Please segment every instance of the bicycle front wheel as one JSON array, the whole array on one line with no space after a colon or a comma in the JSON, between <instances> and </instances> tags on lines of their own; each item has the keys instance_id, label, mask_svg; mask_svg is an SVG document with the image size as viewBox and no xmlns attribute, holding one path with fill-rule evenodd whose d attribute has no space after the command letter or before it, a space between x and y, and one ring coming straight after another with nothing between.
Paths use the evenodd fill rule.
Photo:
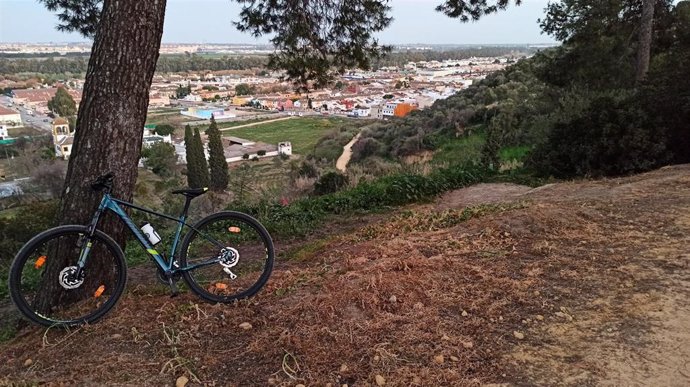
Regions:
<instances>
[{"instance_id":1,"label":"bicycle front wheel","mask_svg":"<svg viewBox=\"0 0 690 387\"><path fill-rule=\"evenodd\" d=\"M122 251L114 240L102 232L97 230L91 238L87 238L87 226L68 225L58 227L42 232L27 242L14 259L10 270L9 285L11 299L21 312L30 320L40 325L68 327L94 322L107 313L115 304L124 290L126 279L126 265ZM82 253L87 247L89 251L83 270L79 271L77 264Z\"/></svg>"},{"instance_id":2,"label":"bicycle front wheel","mask_svg":"<svg viewBox=\"0 0 690 387\"><path fill-rule=\"evenodd\" d=\"M256 294L267 281L271 273L274 259L274 247L270 236L266 230L257 220L243 213L227 211L213 214L199 221L186 235L181 248L180 259L180 267L189 269L184 274L184 278L189 287L202 298L212 302L228 303L238 299L248 298Z\"/></svg>"}]
</instances>

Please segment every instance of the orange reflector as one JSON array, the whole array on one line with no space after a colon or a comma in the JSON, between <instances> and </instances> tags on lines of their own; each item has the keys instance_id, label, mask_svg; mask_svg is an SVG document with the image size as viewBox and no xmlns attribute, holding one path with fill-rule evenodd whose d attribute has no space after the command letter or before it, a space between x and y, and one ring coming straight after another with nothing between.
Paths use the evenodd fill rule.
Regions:
<instances>
[{"instance_id":1,"label":"orange reflector","mask_svg":"<svg viewBox=\"0 0 690 387\"><path fill-rule=\"evenodd\" d=\"M216 283L215 286L217 289L223 290L227 289L227 285L223 283Z\"/></svg>"},{"instance_id":2,"label":"orange reflector","mask_svg":"<svg viewBox=\"0 0 690 387\"><path fill-rule=\"evenodd\" d=\"M100 297L103 293L105 289L105 287L106 286L102 285L98 287L94 294L94 298L96 298Z\"/></svg>"},{"instance_id":3,"label":"orange reflector","mask_svg":"<svg viewBox=\"0 0 690 387\"><path fill-rule=\"evenodd\" d=\"M240 233L240 231L241 231L239 227L238 227L233 226L228 228L229 232L234 233Z\"/></svg>"},{"instance_id":4,"label":"orange reflector","mask_svg":"<svg viewBox=\"0 0 690 387\"><path fill-rule=\"evenodd\" d=\"M44 256L40 256L36 261L34 267L35 265L35 269L37 269L41 268L44 264L47 258L47 257L43 255Z\"/></svg>"}]
</instances>

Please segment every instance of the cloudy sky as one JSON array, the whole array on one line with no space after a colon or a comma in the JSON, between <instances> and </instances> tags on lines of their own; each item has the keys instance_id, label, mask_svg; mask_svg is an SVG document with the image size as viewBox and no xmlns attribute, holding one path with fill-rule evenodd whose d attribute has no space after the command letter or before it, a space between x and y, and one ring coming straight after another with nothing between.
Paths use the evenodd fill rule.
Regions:
<instances>
[{"instance_id":1,"label":"cloudy sky","mask_svg":"<svg viewBox=\"0 0 690 387\"><path fill-rule=\"evenodd\" d=\"M486 17L478 22L465 24L449 18L433 10L442 0L391 0L394 20L390 27L379 35L381 42L389 44L418 43L453 44L495 44L550 43L554 41L541 33L536 20L543 17L543 9L549 0L525 0L521 7L512 7L507 11ZM250 36L237 31L231 24L238 16L240 6L230 0L168 0L168 4L163 41L169 43L266 43L265 39L256 40ZM77 34L69 34L56 31L57 17L35 0L0 0L0 42L72 42L85 40Z\"/></svg>"}]
</instances>

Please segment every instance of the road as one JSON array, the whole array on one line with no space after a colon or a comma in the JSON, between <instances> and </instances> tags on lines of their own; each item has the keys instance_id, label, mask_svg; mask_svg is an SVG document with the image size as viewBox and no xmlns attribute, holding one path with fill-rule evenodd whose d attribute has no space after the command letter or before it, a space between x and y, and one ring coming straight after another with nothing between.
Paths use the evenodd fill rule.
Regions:
<instances>
[{"instance_id":1,"label":"road","mask_svg":"<svg viewBox=\"0 0 690 387\"><path fill-rule=\"evenodd\" d=\"M19 112L24 126L30 126L35 127L42 130L50 131L51 129L52 118L34 111L31 112L34 114L29 114L29 110L21 106L16 105L12 103L12 99L4 95L0 97L0 105L5 107Z\"/></svg>"}]
</instances>

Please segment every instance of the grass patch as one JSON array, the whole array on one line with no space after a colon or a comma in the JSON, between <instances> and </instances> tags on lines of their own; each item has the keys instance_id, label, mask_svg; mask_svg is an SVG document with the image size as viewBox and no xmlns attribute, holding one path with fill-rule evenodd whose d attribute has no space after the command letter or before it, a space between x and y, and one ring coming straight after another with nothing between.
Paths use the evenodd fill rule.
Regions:
<instances>
[{"instance_id":1,"label":"grass patch","mask_svg":"<svg viewBox=\"0 0 690 387\"><path fill-rule=\"evenodd\" d=\"M45 136L46 132L40 130L34 127L28 126L24 126L20 127L8 127L8 134L10 137L31 136Z\"/></svg>"},{"instance_id":2,"label":"grass patch","mask_svg":"<svg viewBox=\"0 0 690 387\"><path fill-rule=\"evenodd\" d=\"M438 165L449 165L466 164L474 162L481 159L481 151L485 141L485 137L483 133L476 133L466 137L456 138L445 141L440 145L434 154L432 163Z\"/></svg>"},{"instance_id":3,"label":"grass patch","mask_svg":"<svg viewBox=\"0 0 690 387\"><path fill-rule=\"evenodd\" d=\"M370 240L382 237L392 237L402 235L411 232L420 232L437 231L443 229L452 227L471 219L512 210L526 208L527 203L511 203L509 204L489 204L467 207L461 210L452 209L440 212L427 212L407 211L399 215L394 216L391 221L384 224L369 226L362 229L356 233L359 240Z\"/></svg>"},{"instance_id":4,"label":"grass patch","mask_svg":"<svg viewBox=\"0 0 690 387\"><path fill-rule=\"evenodd\" d=\"M349 122L347 119L337 118L328 118L330 119L305 117L281 121L223 132L223 136L233 136L271 144L276 144L283 141L290 141L292 144L293 152L301 154L307 154L313 151L318 141L327 131L335 129Z\"/></svg>"},{"instance_id":5,"label":"grass patch","mask_svg":"<svg viewBox=\"0 0 690 387\"><path fill-rule=\"evenodd\" d=\"M231 121L219 122L217 124L219 129L223 129L230 128L243 125L259 123L266 121L274 120L282 117L274 113L266 113L272 115L266 116L244 120Z\"/></svg>"},{"instance_id":6,"label":"grass patch","mask_svg":"<svg viewBox=\"0 0 690 387\"><path fill-rule=\"evenodd\" d=\"M302 245L289 249L279 256L284 260L287 261L292 261L305 262L310 260L316 256L320 251L330 243L332 238L326 238L313 241L306 244Z\"/></svg>"},{"instance_id":7,"label":"grass patch","mask_svg":"<svg viewBox=\"0 0 690 387\"><path fill-rule=\"evenodd\" d=\"M515 146L511 147L506 147L500 150L500 154L499 154L501 161L505 162L516 161L520 162L525 160L531 148L528 146Z\"/></svg>"}]
</instances>

